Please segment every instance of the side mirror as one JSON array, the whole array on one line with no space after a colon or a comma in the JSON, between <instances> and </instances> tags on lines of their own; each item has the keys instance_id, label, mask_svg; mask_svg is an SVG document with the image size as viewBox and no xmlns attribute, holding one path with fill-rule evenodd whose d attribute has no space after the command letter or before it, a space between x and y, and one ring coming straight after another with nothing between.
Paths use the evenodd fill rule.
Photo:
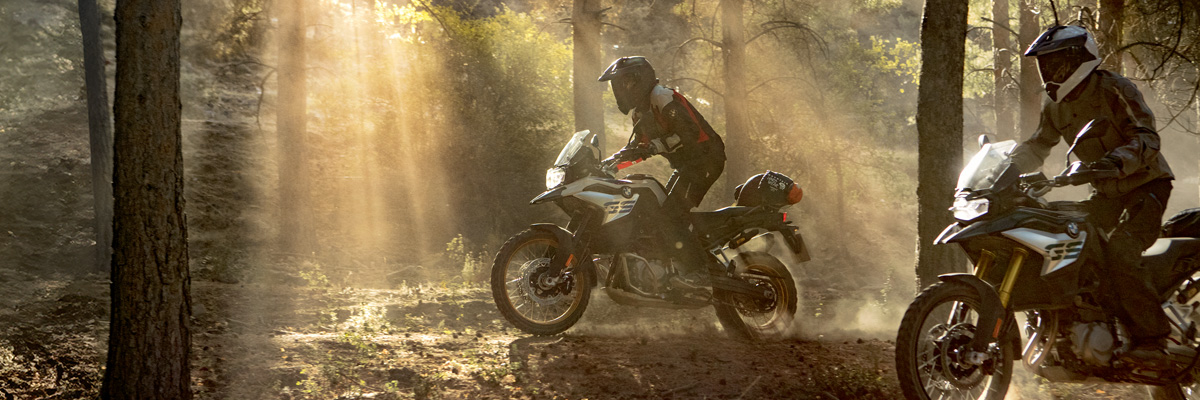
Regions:
<instances>
[{"instance_id":1,"label":"side mirror","mask_svg":"<svg viewBox=\"0 0 1200 400\"><path fill-rule=\"evenodd\" d=\"M598 135L591 135L590 145L596 148L599 148L600 144Z\"/></svg>"},{"instance_id":2,"label":"side mirror","mask_svg":"<svg viewBox=\"0 0 1200 400\"><path fill-rule=\"evenodd\" d=\"M978 144L980 148L990 143L991 143L991 141L987 134L980 134L978 138Z\"/></svg>"}]
</instances>

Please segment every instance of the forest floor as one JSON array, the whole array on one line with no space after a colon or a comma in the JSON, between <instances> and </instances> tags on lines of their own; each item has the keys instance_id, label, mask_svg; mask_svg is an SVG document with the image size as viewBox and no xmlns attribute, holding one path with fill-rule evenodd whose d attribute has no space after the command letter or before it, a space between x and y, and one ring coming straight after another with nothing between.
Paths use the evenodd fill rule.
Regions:
<instances>
[{"instance_id":1,"label":"forest floor","mask_svg":"<svg viewBox=\"0 0 1200 400\"><path fill-rule=\"evenodd\" d=\"M392 282L377 288L331 284L319 265L301 262L291 271L265 269L236 283L193 281L192 370L196 399L638 399L703 398L900 399L893 363L894 343L870 336L854 338L852 333L821 335L797 333L793 339L752 343L726 337L710 309L684 311L640 309L618 306L599 294L578 325L560 336L534 337L515 330L497 314L488 289L482 285L428 281L424 283ZM0 399L69 399L94 397L102 380L107 327L107 282L98 275L37 277L0 270ZM1144 399L1144 389L1135 386L1039 384L1020 370L1008 399ZM807 326L835 323L838 316L800 315Z\"/></svg>"}]
</instances>

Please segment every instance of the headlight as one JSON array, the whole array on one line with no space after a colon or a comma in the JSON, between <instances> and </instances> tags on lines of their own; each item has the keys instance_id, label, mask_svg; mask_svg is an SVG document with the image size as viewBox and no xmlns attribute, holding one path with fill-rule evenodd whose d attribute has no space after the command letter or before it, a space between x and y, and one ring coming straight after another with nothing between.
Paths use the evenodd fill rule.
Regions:
<instances>
[{"instance_id":1,"label":"headlight","mask_svg":"<svg viewBox=\"0 0 1200 400\"><path fill-rule=\"evenodd\" d=\"M546 185L547 189L552 189L561 185L564 180L566 175L566 171L564 167L556 167L547 170L546 177Z\"/></svg>"},{"instance_id":2,"label":"headlight","mask_svg":"<svg viewBox=\"0 0 1200 400\"><path fill-rule=\"evenodd\" d=\"M980 198L972 200L968 200L964 197L957 197L954 202L951 208L956 219L963 221L969 221L977 218L987 213L989 208L989 200L985 198Z\"/></svg>"}]
</instances>

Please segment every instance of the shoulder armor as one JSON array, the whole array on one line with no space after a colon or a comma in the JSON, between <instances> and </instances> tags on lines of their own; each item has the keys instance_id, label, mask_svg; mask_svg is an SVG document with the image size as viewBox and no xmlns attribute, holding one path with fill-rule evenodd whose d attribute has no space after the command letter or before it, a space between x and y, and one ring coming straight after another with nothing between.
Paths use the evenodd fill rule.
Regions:
<instances>
[{"instance_id":1,"label":"shoulder armor","mask_svg":"<svg viewBox=\"0 0 1200 400\"><path fill-rule=\"evenodd\" d=\"M666 105L673 101L674 101L674 91L660 85L656 85L651 93L651 103L654 108L658 110L664 109Z\"/></svg>"}]
</instances>

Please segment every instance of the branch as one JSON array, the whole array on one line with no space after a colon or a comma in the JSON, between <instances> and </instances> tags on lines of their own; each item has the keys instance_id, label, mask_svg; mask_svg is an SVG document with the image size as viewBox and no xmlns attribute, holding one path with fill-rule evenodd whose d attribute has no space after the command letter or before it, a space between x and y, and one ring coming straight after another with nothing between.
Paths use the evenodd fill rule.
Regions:
<instances>
[{"instance_id":1,"label":"branch","mask_svg":"<svg viewBox=\"0 0 1200 400\"><path fill-rule=\"evenodd\" d=\"M263 129L261 123L261 108L266 90L265 89L265 85L267 80L276 72L275 69L271 69L263 78L259 83L258 87L259 91L258 101L256 107L256 123L258 127L261 135Z\"/></svg>"},{"instance_id":2,"label":"branch","mask_svg":"<svg viewBox=\"0 0 1200 400\"><path fill-rule=\"evenodd\" d=\"M454 33L445 23L441 17L436 13L435 13L431 7L420 0L414 0L415 3L419 5L432 15L435 19L447 34L447 35L452 41L456 40L453 33Z\"/></svg>"},{"instance_id":3,"label":"branch","mask_svg":"<svg viewBox=\"0 0 1200 400\"><path fill-rule=\"evenodd\" d=\"M694 82L706 89L723 98L724 98L724 94L712 88L705 82L697 79L684 77L680 78L670 79L666 82L671 83L683 81L689 81Z\"/></svg>"},{"instance_id":4,"label":"branch","mask_svg":"<svg viewBox=\"0 0 1200 400\"><path fill-rule=\"evenodd\" d=\"M705 42L719 48L724 48L724 43L710 39L702 37L696 37L689 39L675 47L678 51L688 44L695 42Z\"/></svg>"},{"instance_id":5,"label":"branch","mask_svg":"<svg viewBox=\"0 0 1200 400\"><path fill-rule=\"evenodd\" d=\"M629 30L625 28L615 24L604 22L602 22L601 25L604 26L610 26L624 31L628 31Z\"/></svg>"},{"instance_id":6,"label":"branch","mask_svg":"<svg viewBox=\"0 0 1200 400\"><path fill-rule=\"evenodd\" d=\"M997 27L1003 30L1010 32L1014 36L1019 38L1019 33L1010 28L1011 27L1001 25L997 22L991 19L987 18L980 18L984 21L993 23L993 29L997 28Z\"/></svg>"},{"instance_id":7,"label":"branch","mask_svg":"<svg viewBox=\"0 0 1200 400\"><path fill-rule=\"evenodd\" d=\"M802 80L800 77L786 76L783 77L777 77L766 80L751 88L747 90L747 94L749 94L771 82L780 80L793 79L798 80Z\"/></svg>"}]
</instances>

